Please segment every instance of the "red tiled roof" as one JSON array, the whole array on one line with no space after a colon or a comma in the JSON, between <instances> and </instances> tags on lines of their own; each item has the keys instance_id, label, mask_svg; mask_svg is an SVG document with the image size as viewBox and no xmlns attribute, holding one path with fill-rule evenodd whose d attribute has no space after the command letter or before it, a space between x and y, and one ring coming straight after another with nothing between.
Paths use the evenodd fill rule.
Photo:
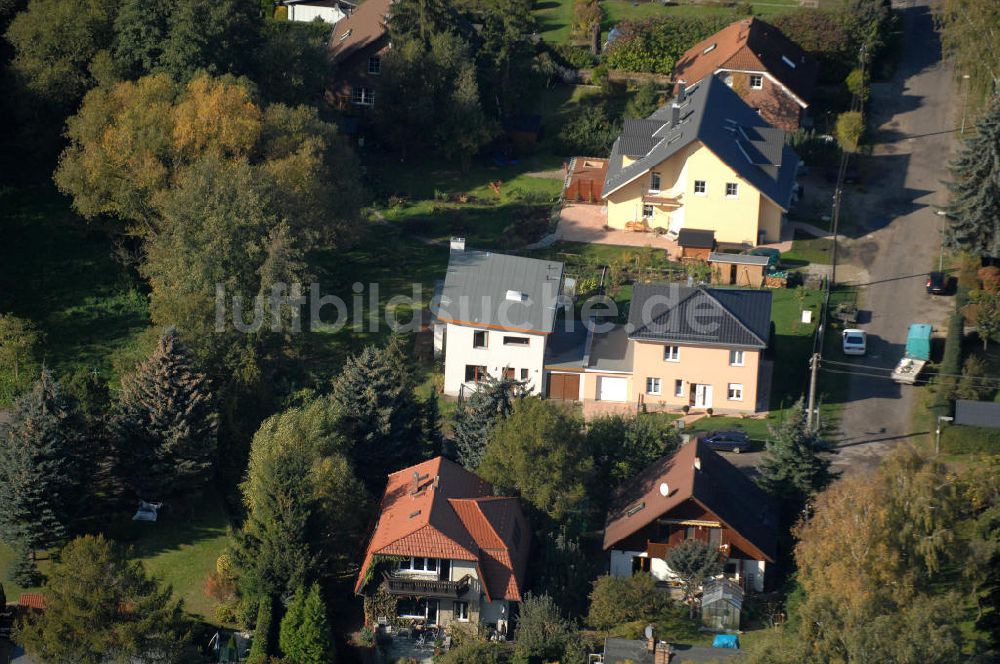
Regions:
<instances>
[{"instance_id":1,"label":"red tiled roof","mask_svg":"<svg viewBox=\"0 0 1000 664\"><path fill-rule=\"evenodd\" d=\"M721 69L765 71L773 76L805 104L809 101L815 82L818 65L815 59L776 28L758 19L751 17L733 23L689 49L676 63L673 73L674 80L683 80L688 84L692 84ZM785 58L792 62L794 66L787 65Z\"/></svg>"},{"instance_id":2,"label":"red tiled roof","mask_svg":"<svg viewBox=\"0 0 1000 664\"><path fill-rule=\"evenodd\" d=\"M399 555L473 561L478 563L487 597L520 601L529 543L530 533L517 498L492 497L492 487L477 476L441 456L389 475L381 506L380 518L368 547L355 589L359 593L362 581L374 555ZM418 491L413 492L415 478Z\"/></svg>"},{"instance_id":3,"label":"red tiled roof","mask_svg":"<svg viewBox=\"0 0 1000 664\"><path fill-rule=\"evenodd\" d=\"M19 595L18 603L21 608L27 608L41 611L45 609L45 598L43 594L39 593L23 593Z\"/></svg>"}]
</instances>

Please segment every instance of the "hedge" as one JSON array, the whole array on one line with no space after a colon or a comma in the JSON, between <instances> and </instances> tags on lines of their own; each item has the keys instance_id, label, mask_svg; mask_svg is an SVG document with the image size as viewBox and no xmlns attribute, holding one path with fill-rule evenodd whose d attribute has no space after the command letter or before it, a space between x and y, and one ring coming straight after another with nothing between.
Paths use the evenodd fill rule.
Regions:
<instances>
[{"instance_id":1,"label":"hedge","mask_svg":"<svg viewBox=\"0 0 1000 664\"><path fill-rule=\"evenodd\" d=\"M1000 453L1000 429L953 425L942 428L941 438L941 448L943 452L953 454L976 454L980 453L991 454Z\"/></svg>"}]
</instances>

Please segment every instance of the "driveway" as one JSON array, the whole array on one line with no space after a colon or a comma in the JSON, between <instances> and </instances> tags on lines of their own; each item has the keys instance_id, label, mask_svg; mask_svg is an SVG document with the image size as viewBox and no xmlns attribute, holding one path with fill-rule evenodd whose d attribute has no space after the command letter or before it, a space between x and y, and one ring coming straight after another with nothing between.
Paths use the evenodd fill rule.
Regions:
<instances>
[{"instance_id":1,"label":"driveway","mask_svg":"<svg viewBox=\"0 0 1000 664\"><path fill-rule=\"evenodd\" d=\"M941 62L941 51L930 11L925 3L893 3L904 11L905 50L894 80L874 86L872 105L877 145L867 167L867 191L859 193L848 189L844 196L860 227L859 236L844 243L844 258L861 276L862 307L871 317L862 327L869 333L869 353L867 357L850 359L837 353L824 359L863 365L855 368L825 364L827 368L859 372L850 376L849 399L843 411L839 434L833 438L840 451L834 465L854 469L872 468L893 445L931 435L930 431L913 431L911 416L919 388L895 385L886 375L902 354L908 326L912 321L933 323L936 335L943 335L942 325L953 305L951 298L933 298L924 293L925 274L936 266L939 256L943 218L935 214L936 207L946 203L947 163L953 147L955 120L962 111L951 64Z\"/></svg>"}]
</instances>

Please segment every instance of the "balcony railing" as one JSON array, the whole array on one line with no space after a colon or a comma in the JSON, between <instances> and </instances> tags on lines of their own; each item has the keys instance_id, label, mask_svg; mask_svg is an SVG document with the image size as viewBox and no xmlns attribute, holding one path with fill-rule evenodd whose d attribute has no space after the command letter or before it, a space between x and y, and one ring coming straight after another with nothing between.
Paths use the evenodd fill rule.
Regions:
<instances>
[{"instance_id":1,"label":"balcony railing","mask_svg":"<svg viewBox=\"0 0 1000 664\"><path fill-rule=\"evenodd\" d=\"M386 575L385 576L389 592L393 594L426 597L459 598L476 584L476 580L468 574L458 581L427 579L416 577Z\"/></svg>"}]
</instances>

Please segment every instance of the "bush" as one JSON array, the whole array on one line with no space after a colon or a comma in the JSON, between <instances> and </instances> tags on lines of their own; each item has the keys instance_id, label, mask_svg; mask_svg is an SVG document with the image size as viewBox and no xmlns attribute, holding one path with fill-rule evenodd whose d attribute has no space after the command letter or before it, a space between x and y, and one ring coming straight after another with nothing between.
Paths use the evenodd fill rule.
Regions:
<instances>
[{"instance_id":1,"label":"bush","mask_svg":"<svg viewBox=\"0 0 1000 664\"><path fill-rule=\"evenodd\" d=\"M620 126L615 122L609 119L603 104L584 106L564 123L558 135L559 149L567 154L586 155L598 156L607 154L620 130Z\"/></svg>"},{"instance_id":2,"label":"bush","mask_svg":"<svg viewBox=\"0 0 1000 664\"><path fill-rule=\"evenodd\" d=\"M965 426L947 426L942 429L941 448L943 452L953 454L989 454L994 455L1000 453L1000 429L994 429Z\"/></svg>"},{"instance_id":3,"label":"bush","mask_svg":"<svg viewBox=\"0 0 1000 664\"><path fill-rule=\"evenodd\" d=\"M870 94L870 78L867 71L863 71L855 67L848 75L845 80L845 84L849 92L853 95L857 95L863 103L867 102Z\"/></svg>"},{"instance_id":4,"label":"bush","mask_svg":"<svg viewBox=\"0 0 1000 664\"><path fill-rule=\"evenodd\" d=\"M559 65L575 69L585 69L593 66L595 59L589 50L570 44L562 44L549 46L549 50L555 60Z\"/></svg>"},{"instance_id":5,"label":"bush","mask_svg":"<svg viewBox=\"0 0 1000 664\"><path fill-rule=\"evenodd\" d=\"M621 34L606 50L603 60L610 68L628 71L651 72L670 74L675 64L687 49L739 18L738 13L728 13L681 17L664 17L651 19L638 23L627 21L618 26Z\"/></svg>"},{"instance_id":6,"label":"bush","mask_svg":"<svg viewBox=\"0 0 1000 664\"><path fill-rule=\"evenodd\" d=\"M864 120L862 114L856 111L849 111L839 115L837 119L835 131L837 140L840 146L844 151L851 152L857 152L864 130Z\"/></svg>"},{"instance_id":7,"label":"bush","mask_svg":"<svg viewBox=\"0 0 1000 664\"><path fill-rule=\"evenodd\" d=\"M622 623L633 621L649 622L656 619L672 604L668 594L657 591L656 580L649 574L636 574L628 578L615 577L608 575L601 576L595 581L593 590L590 596L591 602L587 620L590 625L598 629L609 630Z\"/></svg>"}]
</instances>

